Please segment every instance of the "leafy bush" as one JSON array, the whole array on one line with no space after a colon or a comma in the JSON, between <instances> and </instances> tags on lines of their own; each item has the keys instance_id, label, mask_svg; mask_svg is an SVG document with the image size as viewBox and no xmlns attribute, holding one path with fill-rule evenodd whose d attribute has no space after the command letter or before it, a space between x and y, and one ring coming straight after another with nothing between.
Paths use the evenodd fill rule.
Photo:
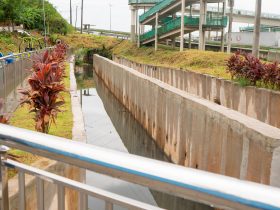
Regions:
<instances>
[{"instance_id":1,"label":"leafy bush","mask_svg":"<svg viewBox=\"0 0 280 210\"><path fill-rule=\"evenodd\" d=\"M252 85L256 85L258 83L262 84L267 87L271 87L275 89L279 89L280 87L280 68L278 63L277 62L273 63L265 63L261 62L258 58L255 57L250 54L238 51L230 57L227 61L227 68L232 77L232 79L235 79L239 81L245 81Z\"/></svg>"},{"instance_id":2,"label":"leafy bush","mask_svg":"<svg viewBox=\"0 0 280 210\"><path fill-rule=\"evenodd\" d=\"M28 81L30 88L27 90L20 91L24 96L23 100L20 104L28 104L30 107L30 112L36 114L34 119L36 123L35 128L36 130L47 134L52 123L54 123L58 113L62 111L58 108L65 103L60 94L65 91L65 87L63 83L64 72L65 68L63 64L65 60L67 45L59 44L50 52L46 51L33 57L33 71L32 75L28 79Z\"/></svg>"}]
</instances>

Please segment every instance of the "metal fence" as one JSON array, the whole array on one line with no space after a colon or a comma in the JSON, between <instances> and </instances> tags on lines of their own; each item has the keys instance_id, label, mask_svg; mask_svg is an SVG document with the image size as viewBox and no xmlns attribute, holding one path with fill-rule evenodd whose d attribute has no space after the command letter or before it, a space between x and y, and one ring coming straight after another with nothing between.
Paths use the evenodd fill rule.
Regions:
<instances>
[{"instance_id":1,"label":"metal fence","mask_svg":"<svg viewBox=\"0 0 280 210\"><path fill-rule=\"evenodd\" d=\"M0 58L0 99L3 99L4 105L2 110L0 110L0 113L5 112L7 109L7 99L10 94L14 92L14 94L15 94L19 85L23 85L24 81L31 72L30 70L32 66L32 62L31 58L33 54L39 52L37 51L33 51L31 52L27 52L16 54L10 55L3 57Z\"/></svg>"},{"instance_id":2,"label":"metal fence","mask_svg":"<svg viewBox=\"0 0 280 210\"><path fill-rule=\"evenodd\" d=\"M160 2L163 0L129 0L129 4L155 4Z\"/></svg>"},{"instance_id":3,"label":"metal fence","mask_svg":"<svg viewBox=\"0 0 280 210\"><path fill-rule=\"evenodd\" d=\"M159 36L167 33L173 30L178 29L181 27L181 17L177 17L176 19L172 19L167 22L166 22L161 26L158 29L158 34ZM209 16L208 18L207 16L206 23L202 26L207 27L226 27L227 25L228 19L226 16L216 17ZM198 16L185 16L184 19L184 24L185 26L194 27L198 27L199 25L200 17ZM155 29L153 29L141 35L140 36L140 41L143 41L148 40L154 38L155 34Z\"/></svg>"},{"instance_id":4,"label":"metal fence","mask_svg":"<svg viewBox=\"0 0 280 210\"><path fill-rule=\"evenodd\" d=\"M251 182L241 180L172 164L107 149L48 135L0 124L0 144L32 153L93 171L145 186L152 189L167 193L222 209L280 209L280 189ZM24 181L25 173L35 176L37 181L37 201L39 210L44 210L44 182L52 182L57 185L58 193L58 210L65 210L65 187L69 187L78 191L80 196L80 210L84 210L88 209L87 202L88 196L96 197L105 201L106 205L106 210L112 210L115 205L120 205L129 209L152 209L159 210L160 208L95 188L91 186L81 183L7 159L7 149L3 145L0 150L1 160L2 208L2 210L9 210L8 193L9 187L7 177L7 168L11 167L19 170L19 210L25 210L25 188Z\"/></svg>"}]
</instances>

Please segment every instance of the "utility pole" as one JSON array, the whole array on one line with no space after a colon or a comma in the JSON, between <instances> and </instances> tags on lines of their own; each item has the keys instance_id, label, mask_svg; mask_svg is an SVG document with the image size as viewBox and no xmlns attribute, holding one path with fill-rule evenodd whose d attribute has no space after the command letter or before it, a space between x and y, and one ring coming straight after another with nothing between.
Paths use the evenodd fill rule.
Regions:
<instances>
[{"instance_id":1,"label":"utility pole","mask_svg":"<svg viewBox=\"0 0 280 210\"><path fill-rule=\"evenodd\" d=\"M113 4L109 3L110 15L110 31L112 31L112 20L111 17L112 19L111 11L112 5Z\"/></svg>"},{"instance_id":2,"label":"utility pole","mask_svg":"<svg viewBox=\"0 0 280 210\"><path fill-rule=\"evenodd\" d=\"M72 0L70 0L70 25L72 25Z\"/></svg>"},{"instance_id":3,"label":"utility pole","mask_svg":"<svg viewBox=\"0 0 280 210\"><path fill-rule=\"evenodd\" d=\"M81 30L80 31L82 35L83 32L83 0L81 2Z\"/></svg>"},{"instance_id":4,"label":"utility pole","mask_svg":"<svg viewBox=\"0 0 280 210\"><path fill-rule=\"evenodd\" d=\"M77 18L78 10L78 6L76 6L76 11L75 24L75 30L77 30Z\"/></svg>"},{"instance_id":5,"label":"utility pole","mask_svg":"<svg viewBox=\"0 0 280 210\"><path fill-rule=\"evenodd\" d=\"M184 26L185 10L185 0L182 0L181 3L181 24L180 39L180 52L183 52L184 48Z\"/></svg>"},{"instance_id":6,"label":"utility pole","mask_svg":"<svg viewBox=\"0 0 280 210\"><path fill-rule=\"evenodd\" d=\"M255 18L254 33L253 50L252 52L253 56L257 57L258 59L259 55L260 39L260 31L261 25L260 27L261 21L261 14L262 0L256 0L256 5L255 14L256 12Z\"/></svg>"},{"instance_id":7,"label":"utility pole","mask_svg":"<svg viewBox=\"0 0 280 210\"><path fill-rule=\"evenodd\" d=\"M229 0L230 11L229 18L229 24L228 33L227 48L227 53L230 54L231 52L232 32L233 15L234 0Z\"/></svg>"}]
</instances>

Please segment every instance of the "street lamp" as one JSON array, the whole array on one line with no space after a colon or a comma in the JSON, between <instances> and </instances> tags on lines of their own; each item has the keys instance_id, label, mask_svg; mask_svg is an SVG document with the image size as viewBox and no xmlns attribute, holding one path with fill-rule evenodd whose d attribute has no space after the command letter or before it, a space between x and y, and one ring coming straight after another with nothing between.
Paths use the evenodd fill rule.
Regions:
<instances>
[{"instance_id":1,"label":"street lamp","mask_svg":"<svg viewBox=\"0 0 280 210\"><path fill-rule=\"evenodd\" d=\"M80 31L82 35L83 32L83 0L81 2L81 30Z\"/></svg>"},{"instance_id":2,"label":"street lamp","mask_svg":"<svg viewBox=\"0 0 280 210\"><path fill-rule=\"evenodd\" d=\"M112 5L113 4L109 3L110 15L110 31L112 31L112 22L111 17L112 19L111 11Z\"/></svg>"}]
</instances>

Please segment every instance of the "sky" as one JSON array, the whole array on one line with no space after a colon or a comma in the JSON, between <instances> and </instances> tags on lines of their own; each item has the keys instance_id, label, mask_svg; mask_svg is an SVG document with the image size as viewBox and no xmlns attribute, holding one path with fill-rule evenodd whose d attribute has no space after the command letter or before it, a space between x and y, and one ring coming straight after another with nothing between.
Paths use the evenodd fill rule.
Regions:
<instances>
[{"instance_id":1,"label":"sky","mask_svg":"<svg viewBox=\"0 0 280 210\"><path fill-rule=\"evenodd\" d=\"M128 0L84 0L84 24L89 24L96 25L95 27L99 29L110 29L110 4L112 5L111 9L112 21L112 30L127 31L127 33L130 29L130 23L131 19L130 16L130 12L128 4ZM69 0L47 0L55 5L57 9L63 16L66 20L70 21L70 11ZM262 12L267 13L280 14L280 0L263 0ZM235 0L235 9L242 9L254 11L255 9L255 0ZM80 26L81 0L72 0L73 16L73 24L75 24L76 14L76 6L78 6L77 22L77 26ZM243 26L245 24L235 24L233 30L236 31L238 30L239 26Z\"/></svg>"}]
</instances>

